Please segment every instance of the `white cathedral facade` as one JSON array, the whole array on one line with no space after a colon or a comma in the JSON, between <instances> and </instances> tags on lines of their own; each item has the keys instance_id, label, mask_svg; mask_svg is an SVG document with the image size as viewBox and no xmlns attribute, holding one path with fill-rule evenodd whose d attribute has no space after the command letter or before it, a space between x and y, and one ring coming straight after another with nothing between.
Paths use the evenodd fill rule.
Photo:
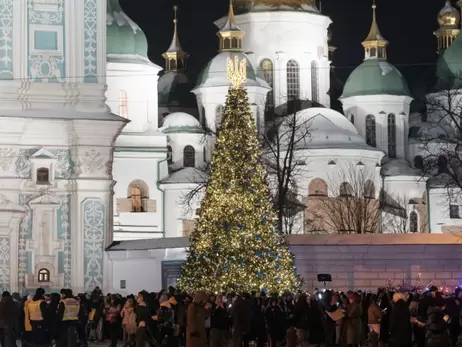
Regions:
<instances>
[{"instance_id":1,"label":"white cathedral facade","mask_svg":"<svg viewBox=\"0 0 462 347\"><path fill-rule=\"evenodd\" d=\"M300 6L274 6L274 0L253 5L251 0L237 1L235 15L231 7L228 16L217 21L220 52L206 65L195 84L188 79L186 55L179 42L175 16L173 41L164 54L165 68L154 65L147 57L147 43L143 32L123 11L116 0L4 0L0 6L2 32L0 52L0 290L28 292L40 286L52 291L70 286L76 292L88 291L99 285L105 292L132 292L143 289L154 290L173 283L178 273L178 266L186 257L187 237L192 230L200 208L200 193L185 208L184 197L206 179L202 170L212 157L214 138L206 129L217 130L229 83L226 77L226 60L237 56L248 61L246 86L259 131L266 131L265 111L282 107L293 99L310 100L318 106L299 111L296 117L312 121L313 131L307 148L301 148L296 154L305 157L308 174L297 179L297 198L305 204L312 196L330 196L329 177L346 166L371 172L372 196L377 199L383 190L392 196L398 191L408 197L401 207L411 215L412 230L435 233L460 231L462 227L457 205L448 200L446 187L421 175L422 144L414 134L429 128L421 117L410 112L412 99L405 80L397 69L386 60L387 41L381 35L374 17L370 33L364 42L365 60L346 81L341 99L345 115L330 109L330 91L331 51L328 30L331 20L319 12L311 0ZM450 58L461 55L460 12L448 2L439 14L441 28L437 33L445 70L454 74L462 69ZM298 232L305 233L304 213L299 219ZM436 89L432 96L444 98Z\"/></svg>"}]
</instances>

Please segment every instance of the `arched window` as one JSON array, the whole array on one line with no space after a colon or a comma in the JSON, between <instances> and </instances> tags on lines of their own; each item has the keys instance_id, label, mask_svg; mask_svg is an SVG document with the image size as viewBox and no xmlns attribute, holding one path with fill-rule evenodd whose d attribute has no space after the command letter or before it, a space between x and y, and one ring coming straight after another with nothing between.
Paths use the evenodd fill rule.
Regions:
<instances>
[{"instance_id":1,"label":"arched window","mask_svg":"<svg viewBox=\"0 0 462 347\"><path fill-rule=\"evenodd\" d=\"M266 104L265 106L266 110L264 111L269 112L273 111L274 107L274 94L273 90L274 80L274 71L273 62L269 59L265 59L261 61L260 66L260 70L264 79L271 88L271 89L267 94Z\"/></svg>"},{"instance_id":2,"label":"arched window","mask_svg":"<svg viewBox=\"0 0 462 347\"><path fill-rule=\"evenodd\" d=\"M169 144L167 147L168 154L167 152L168 158L168 165L173 164L173 151L171 146Z\"/></svg>"},{"instance_id":3,"label":"arched window","mask_svg":"<svg viewBox=\"0 0 462 347\"><path fill-rule=\"evenodd\" d=\"M391 158L396 158L396 118L394 114L389 114L388 117L388 156Z\"/></svg>"},{"instance_id":4,"label":"arched window","mask_svg":"<svg viewBox=\"0 0 462 347\"><path fill-rule=\"evenodd\" d=\"M128 106L127 95L126 91L119 91L119 116L124 118L128 118Z\"/></svg>"},{"instance_id":5,"label":"arched window","mask_svg":"<svg viewBox=\"0 0 462 347\"><path fill-rule=\"evenodd\" d=\"M223 49L230 49L231 45L231 42L229 38L225 38L223 41Z\"/></svg>"},{"instance_id":6,"label":"arched window","mask_svg":"<svg viewBox=\"0 0 462 347\"><path fill-rule=\"evenodd\" d=\"M311 180L308 187L308 196L327 196L328 194L328 188L327 184L324 180L319 178L316 178Z\"/></svg>"},{"instance_id":7,"label":"arched window","mask_svg":"<svg viewBox=\"0 0 462 347\"><path fill-rule=\"evenodd\" d=\"M145 212L143 211L142 202L142 196L141 189L137 187L132 187L131 190L130 198L132 201L132 212Z\"/></svg>"},{"instance_id":8,"label":"arched window","mask_svg":"<svg viewBox=\"0 0 462 347\"><path fill-rule=\"evenodd\" d=\"M350 116L350 122L354 125L355 124L354 121L355 123L355 118L353 114Z\"/></svg>"},{"instance_id":9,"label":"arched window","mask_svg":"<svg viewBox=\"0 0 462 347\"><path fill-rule=\"evenodd\" d=\"M44 167L37 169L36 174L36 182L39 184L49 184L49 169L47 168L42 168Z\"/></svg>"},{"instance_id":10,"label":"arched window","mask_svg":"<svg viewBox=\"0 0 462 347\"><path fill-rule=\"evenodd\" d=\"M448 162L446 157L444 155L440 155L438 158L437 167L438 165L438 174L443 173L447 171Z\"/></svg>"},{"instance_id":11,"label":"arched window","mask_svg":"<svg viewBox=\"0 0 462 347\"><path fill-rule=\"evenodd\" d=\"M311 66L311 85L312 101L318 103L319 103L319 90L318 81L319 77L318 70L318 65L316 61L312 61Z\"/></svg>"},{"instance_id":12,"label":"arched window","mask_svg":"<svg viewBox=\"0 0 462 347\"><path fill-rule=\"evenodd\" d=\"M300 99L300 71L298 63L294 60L289 60L287 64L287 98L288 102L298 100Z\"/></svg>"},{"instance_id":13,"label":"arched window","mask_svg":"<svg viewBox=\"0 0 462 347\"><path fill-rule=\"evenodd\" d=\"M409 229L411 233L417 233L418 231L418 216L416 212L415 211L411 211L409 216L410 224L410 229Z\"/></svg>"},{"instance_id":14,"label":"arched window","mask_svg":"<svg viewBox=\"0 0 462 347\"><path fill-rule=\"evenodd\" d=\"M188 145L186 146L185 147L183 153L183 166L186 167L195 167L195 150L192 146Z\"/></svg>"},{"instance_id":15,"label":"arched window","mask_svg":"<svg viewBox=\"0 0 462 347\"><path fill-rule=\"evenodd\" d=\"M222 119L223 107L222 105L218 105L216 109L215 119L215 123L216 129L217 131L221 126Z\"/></svg>"},{"instance_id":16,"label":"arched window","mask_svg":"<svg viewBox=\"0 0 462 347\"><path fill-rule=\"evenodd\" d=\"M375 188L374 184L371 180L367 180L364 185L364 197L370 199L374 199L375 197Z\"/></svg>"},{"instance_id":17,"label":"arched window","mask_svg":"<svg viewBox=\"0 0 462 347\"><path fill-rule=\"evenodd\" d=\"M207 125L206 116L206 112L204 107L202 105L200 115L201 122L201 124L205 129Z\"/></svg>"},{"instance_id":18,"label":"arched window","mask_svg":"<svg viewBox=\"0 0 462 347\"><path fill-rule=\"evenodd\" d=\"M41 283L46 282L50 282L50 271L47 269L43 268L39 270L38 275L38 282Z\"/></svg>"},{"instance_id":19,"label":"arched window","mask_svg":"<svg viewBox=\"0 0 462 347\"><path fill-rule=\"evenodd\" d=\"M353 190L351 185L347 182L344 182L340 185L339 194L342 197L349 197L353 196Z\"/></svg>"},{"instance_id":20,"label":"arched window","mask_svg":"<svg viewBox=\"0 0 462 347\"><path fill-rule=\"evenodd\" d=\"M370 57L375 57L377 56L377 52L376 48L371 48L370 51Z\"/></svg>"},{"instance_id":21,"label":"arched window","mask_svg":"<svg viewBox=\"0 0 462 347\"><path fill-rule=\"evenodd\" d=\"M414 157L414 167L417 169L423 170L424 168L424 161L422 156L418 155Z\"/></svg>"},{"instance_id":22,"label":"arched window","mask_svg":"<svg viewBox=\"0 0 462 347\"><path fill-rule=\"evenodd\" d=\"M366 143L372 147L376 147L377 143L376 142L376 124L375 117L372 115L368 115L366 118Z\"/></svg>"},{"instance_id":23,"label":"arched window","mask_svg":"<svg viewBox=\"0 0 462 347\"><path fill-rule=\"evenodd\" d=\"M128 187L127 196L129 200L131 200L131 212L139 213L140 212L146 212L147 208L146 204L149 198L149 189L147 185L144 181L140 180L132 181Z\"/></svg>"}]
</instances>

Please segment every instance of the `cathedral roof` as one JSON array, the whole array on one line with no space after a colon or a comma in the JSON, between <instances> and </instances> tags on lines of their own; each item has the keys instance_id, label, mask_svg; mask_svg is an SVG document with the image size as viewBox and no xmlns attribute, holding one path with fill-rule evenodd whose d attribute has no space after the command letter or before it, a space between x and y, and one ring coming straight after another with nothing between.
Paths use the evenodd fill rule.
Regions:
<instances>
[{"instance_id":1,"label":"cathedral roof","mask_svg":"<svg viewBox=\"0 0 462 347\"><path fill-rule=\"evenodd\" d=\"M187 113L181 112L175 112L166 116L163 120L162 128L160 130L164 133L200 133L204 131L200 123L196 118L191 115Z\"/></svg>"},{"instance_id":2,"label":"cathedral roof","mask_svg":"<svg viewBox=\"0 0 462 347\"><path fill-rule=\"evenodd\" d=\"M453 42L441 55L438 60L437 65L437 70L436 74L438 79L436 86L435 86L437 90L450 89L457 89L462 87L462 32L457 37Z\"/></svg>"},{"instance_id":3,"label":"cathedral roof","mask_svg":"<svg viewBox=\"0 0 462 347\"><path fill-rule=\"evenodd\" d=\"M267 11L276 11L281 10L318 12L316 4L316 0L234 0L236 11L238 13L248 12Z\"/></svg>"},{"instance_id":4,"label":"cathedral roof","mask_svg":"<svg viewBox=\"0 0 462 347\"><path fill-rule=\"evenodd\" d=\"M194 96L191 92L191 85L187 76L184 72L168 71L161 76L158 81L158 102L159 106L179 106L193 108L197 106L196 100Z\"/></svg>"},{"instance_id":5,"label":"cathedral roof","mask_svg":"<svg viewBox=\"0 0 462 347\"><path fill-rule=\"evenodd\" d=\"M247 63L246 65L247 69L247 82L243 85L250 86L259 86L270 89L267 83L262 78L258 77L257 72L250 62L249 58L244 52L228 50L229 51L222 51L210 61L200 74L195 88L206 87L212 87L231 86L231 84L228 80L227 75L227 63L229 58L234 62L235 57L238 56L239 62L246 58Z\"/></svg>"},{"instance_id":6,"label":"cathedral roof","mask_svg":"<svg viewBox=\"0 0 462 347\"><path fill-rule=\"evenodd\" d=\"M367 59L352 72L346 82L344 88L341 98L366 95L395 95L410 96L410 92L406 81L398 69L384 59Z\"/></svg>"},{"instance_id":7,"label":"cathedral roof","mask_svg":"<svg viewBox=\"0 0 462 347\"><path fill-rule=\"evenodd\" d=\"M300 130L300 134L294 134L299 137L296 141L298 149L363 149L376 150L366 144L364 139L360 135L355 127L345 116L338 112L331 109L314 107L300 111L296 115L296 125ZM292 132L290 127L293 126L293 120L289 120L289 123L283 122L278 134L286 134L291 137ZM306 136L306 131L310 129L310 136ZM284 135L282 135L281 142L284 143Z\"/></svg>"},{"instance_id":8,"label":"cathedral roof","mask_svg":"<svg viewBox=\"0 0 462 347\"><path fill-rule=\"evenodd\" d=\"M147 56L148 46L146 37L140 27L128 17L120 6L118 0L107 0L107 39L106 43L107 47L107 55L110 56L123 58L119 55L134 56L139 57L143 61L147 61Z\"/></svg>"}]
</instances>

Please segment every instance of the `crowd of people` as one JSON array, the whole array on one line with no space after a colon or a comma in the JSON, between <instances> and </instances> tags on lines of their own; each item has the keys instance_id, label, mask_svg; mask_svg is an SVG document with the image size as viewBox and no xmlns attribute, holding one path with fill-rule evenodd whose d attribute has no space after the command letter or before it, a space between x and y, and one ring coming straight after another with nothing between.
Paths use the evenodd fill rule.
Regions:
<instances>
[{"instance_id":1,"label":"crowd of people","mask_svg":"<svg viewBox=\"0 0 462 347\"><path fill-rule=\"evenodd\" d=\"M110 347L115 347L121 341L124 347L164 346L169 347L247 347L251 344L260 347L267 345L271 347L321 346L376 347L380 345L394 347L462 347L461 310L462 290L458 289L451 295L440 293L435 286L420 294L380 290L375 294L358 291L345 293L328 290L317 291L312 294L305 293L274 295L263 293L251 293L207 294L203 292L192 294L177 292L174 288L156 293L141 292L136 295L125 297L115 294L104 295L97 287L91 294L79 294L75 296L70 289L63 289L60 294L46 294L40 287L34 296L22 298L16 293L4 292L0 303L0 344L5 347L15 347L20 339L23 346L50 346L55 342L57 347L86 346L92 341L110 341Z\"/></svg>"}]
</instances>

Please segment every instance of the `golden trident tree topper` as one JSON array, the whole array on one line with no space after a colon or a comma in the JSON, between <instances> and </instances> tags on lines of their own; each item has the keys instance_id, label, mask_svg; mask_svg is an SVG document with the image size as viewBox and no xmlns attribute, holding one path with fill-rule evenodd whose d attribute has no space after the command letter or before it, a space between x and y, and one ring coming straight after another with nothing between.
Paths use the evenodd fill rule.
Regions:
<instances>
[{"instance_id":1,"label":"golden trident tree topper","mask_svg":"<svg viewBox=\"0 0 462 347\"><path fill-rule=\"evenodd\" d=\"M234 61L230 58L227 59L227 78L231 83L233 88L239 88L242 84L247 82L246 67L246 61L245 57L239 64L239 58L237 55L234 57Z\"/></svg>"}]
</instances>

